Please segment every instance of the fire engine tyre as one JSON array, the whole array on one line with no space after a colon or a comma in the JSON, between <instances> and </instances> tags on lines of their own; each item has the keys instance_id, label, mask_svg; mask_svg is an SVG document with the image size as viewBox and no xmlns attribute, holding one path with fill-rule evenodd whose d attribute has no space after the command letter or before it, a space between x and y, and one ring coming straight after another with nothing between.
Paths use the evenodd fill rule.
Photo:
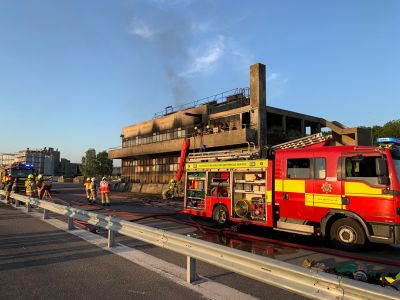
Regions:
<instances>
[{"instance_id":1,"label":"fire engine tyre","mask_svg":"<svg viewBox=\"0 0 400 300\"><path fill-rule=\"evenodd\" d=\"M363 227L355 220L351 218L342 218L333 223L330 232L330 236L331 240L337 248L349 251L356 251L360 250L364 247L366 240L366 236Z\"/></svg>"},{"instance_id":2,"label":"fire engine tyre","mask_svg":"<svg viewBox=\"0 0 400 300\"><path fill-rule=\"evenodd\" d=\"M216 205L213 211L213 220L220 226L226 227L229 223L229 216L227 208L223 205Z\"/></svg>"}]
</instances>

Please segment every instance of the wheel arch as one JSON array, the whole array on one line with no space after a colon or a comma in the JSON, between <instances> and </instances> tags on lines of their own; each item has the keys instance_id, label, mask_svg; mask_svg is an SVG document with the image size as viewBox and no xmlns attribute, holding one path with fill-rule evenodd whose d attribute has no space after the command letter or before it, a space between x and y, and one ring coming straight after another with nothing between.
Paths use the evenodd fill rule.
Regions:
<instances>
[{"instance_id":1,"label":"wheel arch","mask_svg":"<svg viewBox=\"0 0 400 300\"><path fill-rule=\"evenodd\" d=\"M212 207L210 214L211 212L211 217L212 217L214 209L219 205L225 206L226 210L227 209L229 217L231 217L231 208L229 207L229 203L230 199L224 198L217 198L213 199L213 198L211 199Z\"/></svg>"},{"instance_id":2,"label":"wheel arch","mask_svg":"<svg viewBox=\"0 0 400 300\"><path fill-rule=\"evenodd\" d=\"M370 231L368 226L364 219L354 212L341 210L331 210L321 221L321 233L324 238L327 237L329 238L330 233L330 229L334 222L340 219L348 217L353 219L360 223L363 229L368 240L370 240Z\"/></svg>"},{"instance_id":3,"label":"wheel arch","mask_svg":"<svg viewBox=\"0 0 400 300\"><path fill-rule=\"evenodd\" d=\"M217 203L213 206L212 213L212 218L215 222L216 221L220 224L218 225L226 226L231 222L229 214L229 210L227 206L223 203ZM219 221L215 218L215 214L216 210L219 206L220 207L224 208L226 217L224 224L218 222Z\"/></svg>"}]
</instances>

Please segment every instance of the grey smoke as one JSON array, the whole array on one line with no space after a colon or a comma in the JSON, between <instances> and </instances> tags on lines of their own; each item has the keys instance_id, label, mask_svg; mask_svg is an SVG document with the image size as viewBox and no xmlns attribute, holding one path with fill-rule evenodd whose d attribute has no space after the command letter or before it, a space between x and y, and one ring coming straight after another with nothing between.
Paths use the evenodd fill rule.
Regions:
<instances>
[{"instance_id":1,"label":"grey smoke","mask_svg":"<svg viewBox=\"0 0 400 300\"><path fill-rule=\"evenodd\" d=\"M185 19L171 12L158 11L152 16L152 20L142 20L139 16L134 18L130 32L135 35L139 36L155 46L165 75L172 95L175 101L174 105L180 105L194 100L194 92L186 78L180 74L179 70L189 64L189 47L193 34L191 30L191 24Z\"/></svg>"}]
</instances>

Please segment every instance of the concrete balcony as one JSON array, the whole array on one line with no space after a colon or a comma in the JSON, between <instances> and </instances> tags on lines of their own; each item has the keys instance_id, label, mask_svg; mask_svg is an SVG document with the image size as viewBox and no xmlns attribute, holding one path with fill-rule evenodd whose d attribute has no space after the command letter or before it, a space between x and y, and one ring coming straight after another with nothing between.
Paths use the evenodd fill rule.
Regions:
<instances>
[{"instance_id":1,"label":"concrete balcony","mask_svg":"<svg viewBox=\"0 0 400 300\"><path fill-rule=\"evenodd\" d=\"M183 139L176 139L145 144L128 147L121 148L112 150L109 150L108 155L110 159L116 159L132 157L146 155L156 154L160 154L180 151Z\"/></svg>"},{"instance_id":2,"label":"concrete balcony","mask_svg":"<svg viewBox=\"0 0 400 300\"><path fill-rule=\"evenodd\" d=\"M200 148L202 144L206 144L207 149L220 147L245 145L249 142L256 142L256 130L245 128L246 129L231 130L217 133L207 134L190 138L190 149ZM118 159L138 156L171 153L176 152L180 153L183 139L176 139L165 141L163 141L123 148L109 150L108 155L110 159Z\"/></svg>"},{"instance_id":3,"label":"concrete balcony","mask_svg":"<svg viewBox=\"0 0 400 300\"><path fill-rule=\"evenodd\" d=\"M220 147L244 145L248 142L256 142L256 130L252 129L244 128L245 129L230 130L217 133L210 134L206 134L202 136L198 136L190 138L191 149L200 148L202 143L207 146L207 149Z\"/></svg>"}]
</instances>

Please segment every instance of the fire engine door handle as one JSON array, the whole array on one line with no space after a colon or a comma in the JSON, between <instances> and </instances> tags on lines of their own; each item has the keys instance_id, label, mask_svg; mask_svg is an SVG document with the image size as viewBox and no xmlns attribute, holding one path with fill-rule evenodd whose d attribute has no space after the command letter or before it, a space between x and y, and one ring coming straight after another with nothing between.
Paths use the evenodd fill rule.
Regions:
<instances>
[{"instance_id":1,"label":"fire engine door handle","mask_svg":"<svg viewBox=\"0 0 400 300\"><path fill-rule=\"evenodd\" d=\"M350 203L350 198L346 197L342 197L342 205L349 205Z\"/></svg>"},{"instance_id":2,"label":"fire engine door handle","mask_svg":"<svg viewBox=\"0 0 400 300\"><path fill-rule=\"evenodd\" d=\"M288 200L289 198L289 194L288 193L284 193L283 196L283 197L284 200Z\"/></svg>"}]
</instances>

